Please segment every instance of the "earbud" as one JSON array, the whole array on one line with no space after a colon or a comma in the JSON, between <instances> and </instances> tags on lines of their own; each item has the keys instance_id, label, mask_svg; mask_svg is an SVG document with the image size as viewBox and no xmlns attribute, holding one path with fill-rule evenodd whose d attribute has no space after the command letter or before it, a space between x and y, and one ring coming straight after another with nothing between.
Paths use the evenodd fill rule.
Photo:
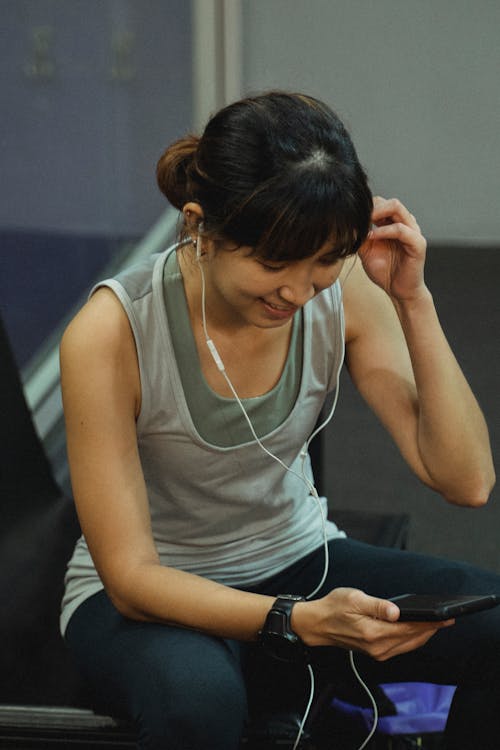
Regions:
<instances>
[{"instance_id":1,"label":"earbud","mask_svg":"<svg viewBox=\"0 0 500 750\"><path fill-rule=\"evenodd\" d=\"M198 232L195 245L196 247L196 257L197 261L199 261L201 257L202 253L201 242L201 235L204 229L203 222L200 222L198 226Z\"/></svg>"}]
</instances>

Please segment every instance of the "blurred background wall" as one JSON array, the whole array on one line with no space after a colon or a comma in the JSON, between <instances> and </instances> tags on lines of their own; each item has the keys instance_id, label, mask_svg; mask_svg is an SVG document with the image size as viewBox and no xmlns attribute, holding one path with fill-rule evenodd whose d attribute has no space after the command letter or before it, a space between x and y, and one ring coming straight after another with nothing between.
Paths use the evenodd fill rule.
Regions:
<instances>
[{"instance_id":1,"label":"blurred background wall","mask_svg":"<svg viewBox=\"0 0 500 750\"><path fill-rule=\"evenodd\" d=\"M438 307L460 359L488 415L495 444L498 448L498 299L500 203L500 2L493 0L228 0L0 0L0 81L2 104L0 131L0 311L11 338L35 420L61 481L67 482L58 382L57 345L63 323L81 302L93 282L140 254L160 249L174 237L176 218L165 206L155 186L154 164L165 145L188 130L198 129L210 113L241 95L271 88L302 90L326 100L347 123L376 193L399 196L416 215L429 241L429 273ZM333 506L408 510L412 515L412 547L466 558L500 569L497 541L500 513L496 504L477 512L451 509L417 483L344 378L336 423L327 429L325 487Z\"/></svg>"},{"instance_id":2,"label":"blurred background wall","mask_svg":"<svg viewBox=\"0 0 500 750\"><path fill-rule=\"evenodd\" d=\"M154 181L155 162L167 142L181 134L191 120L191 5L181 0L0 0L0 36L2 116L0 122L0 308L11 333L19 364L26 368L54 329L109 261L148 231L165 207Z\"/></svg>"},{"instance_id":3,"label":"blurred background wall","mask_svg":"<svg viewBox=\"0 0 500 750\"><path fill-rule=\"evenodd\" d=\"M500 235L500 45L497 38L500 25L500 3L493 0L357 0L249 0L243 4L244 89L249 90L279 86L307 91L327 100L346 121L376 193L400 196L420 219L428 238L434 242L497 243Z\"/></svg>"}]
</instances>

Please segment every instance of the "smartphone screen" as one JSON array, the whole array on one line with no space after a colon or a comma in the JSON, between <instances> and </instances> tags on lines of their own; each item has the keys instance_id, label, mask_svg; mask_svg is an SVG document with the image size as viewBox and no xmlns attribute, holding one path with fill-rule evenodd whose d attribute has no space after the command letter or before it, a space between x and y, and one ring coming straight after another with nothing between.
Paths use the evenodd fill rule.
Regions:
<instances>
[{"instance_id":1,"label":"smartphone screen","mask_svg":"<svg viewBox=\"0 0 500 750\"><path fill-rule=\"evenodd\" d=\"M405 594L391 598L400 608L400 621L440 621L454 618L458 616L491 608L500 604L500 596L494 595L464 595L458 596L410 594Z\"/></svg>"}]
</instances>

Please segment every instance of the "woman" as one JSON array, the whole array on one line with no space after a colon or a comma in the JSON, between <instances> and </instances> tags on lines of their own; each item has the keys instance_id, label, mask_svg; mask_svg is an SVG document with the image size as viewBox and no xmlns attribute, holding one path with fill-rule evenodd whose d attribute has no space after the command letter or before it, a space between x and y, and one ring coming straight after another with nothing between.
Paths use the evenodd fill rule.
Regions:
<instances>
[{"instance_id":1,"label":"woman","mask_svg":"<svg viewBox=\"0 0 500 750\"><path fill-rule=\"evenodd\" d=\"M389 431L415 475L454 505L482 506L495 480L485 421L443 335L423 273L426 242L413 215L397 200L373 199L349 136L335 114L323 103L304 95L273 92L231 104L211 118L201 138L189 136L170 146L157 164L160 189L184 217L180 244L99 285L64 334L61 346L62 383L72 481L83 534L68 569L61 626L100 707L132 719L139 727L141 748L237 748L247 715L246 664L282 676L277 689L289 701L296 687L303 702L308 689L304 660L345 684L350 678L345 651L357 650L361 671L372 680L424 679L459 684L448 725L448 748L491 747L496 702L482 698L485 675L498 676L498 615L496 610L445 623L398 622L399 608L387 599L403 592L500 593L499 577L468 566L355 543L324 518L326 499L316 497L306 444L329 393L335 393L344 351L352 381ZM297 596L274 602L285 591Z\"/></svg>"}]
</instances>

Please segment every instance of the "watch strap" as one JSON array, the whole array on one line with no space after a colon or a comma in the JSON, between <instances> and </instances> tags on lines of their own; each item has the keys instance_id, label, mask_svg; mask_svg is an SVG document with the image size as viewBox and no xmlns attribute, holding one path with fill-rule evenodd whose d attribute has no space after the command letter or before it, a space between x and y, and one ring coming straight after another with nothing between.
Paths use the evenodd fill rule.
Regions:
<instances>
[{"instance_id":1,"label":"watch strap","mask_svg":"<svg viewBox=\"0 0 500 750\"><path fill-rule=\"evenodd\" d=\"M273 656L284 661L295 661L302 660L306 656L307 650L302 640L293 630L291 624L291 613L296 602L305 601L304 596L284 594L277 597L268 613L263 629L259 634L259 639L265 650Z\"/></svg>"}]
</instances>

